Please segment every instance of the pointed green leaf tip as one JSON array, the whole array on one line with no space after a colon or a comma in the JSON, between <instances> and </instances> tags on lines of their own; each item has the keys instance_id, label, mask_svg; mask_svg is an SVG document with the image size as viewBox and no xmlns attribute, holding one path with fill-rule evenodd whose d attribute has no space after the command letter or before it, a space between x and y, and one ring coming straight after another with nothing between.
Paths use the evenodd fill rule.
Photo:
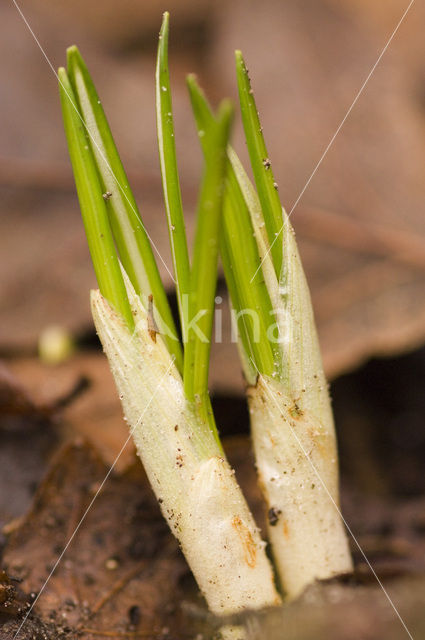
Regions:
<instances>
[{"instance_id":1,"label":"pointed green leaf tip","mask_svg":"<svg viewBox=\"0 0 425 640\"><path fill-rule=\"evenodd\" d=\"M273 262L277 278L279 278L282 262L282 229L283 225L282 208L263 135L256 105L246 65L240 50L235 52L237 77L239 96L242 118L249 155L266 228Z\"/></svg>"},{"instance_id":2,"label":"pointed green leaf tip","mask_svg":"<svg viewBox=\"0 0 425 640\"><path fill-rule=\"evenodd\" d=\"M130 330L134 330L134 320L131 311L119 263L116 253L101 184L98 175L94 158L89 143L83 120L78 108L78 103L67 73L63 67L58 69L59 88L65 131L84 225L90 252L100 290L102 294L123 317Z\"/></svg>"},{"instance_id":3,"label":"pointed green leaf tip","mask_svg":"<svg viewBox=\"0 0 425 640\"><path fill-rule=\"evenodd\" d=\"M105 114L94 84L84 61L76 46L68 48L67 55L69 80L74 90L79 109L89 132L88 142L94 157L103 193L111 194L105 203L114 239L121 262L137 294L141 296L145 308L149 306L148 299L152 296L152 310L155 323L170 353L175 356L178 369L182 371L183 366L182 351L164 287L161 280L148 235L146 231L117 149Z\"/></svg>"},{"instance_id":4,"label":"pointed green leaf tip","mask_svg":"<svg viewBox=\"0 0 425 640\"><path fill-rule=\"evenodd\" d=\"M190 280L190 268L178 171L174 133L173 114L168 59L169 15L167 11L163 17L159 38L156 69L156 110L158 145L165 207L166 211L171 251L176 282L177 299L183 336L187 335L185 329L187 321L184 299L189 294Z\"/></svg>"}]
</instances>

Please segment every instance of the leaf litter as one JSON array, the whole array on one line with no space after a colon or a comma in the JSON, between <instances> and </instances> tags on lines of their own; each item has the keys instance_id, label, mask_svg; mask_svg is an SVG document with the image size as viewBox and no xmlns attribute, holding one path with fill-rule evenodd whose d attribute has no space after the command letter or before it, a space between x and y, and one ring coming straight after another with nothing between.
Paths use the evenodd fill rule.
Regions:
<instances>
[{"instance_id":1,"label":"leaf litter","mask_svg":"<svg viewBox=\"0 0 425 640\"><path fill-rule=\"evenodd\" d=\"M197 591L175 541L170 535L149 487L140 464L136 464L121 475L112 474L99 493L63 557L44 588L46 580L108 472L108 468L90 445L80 441L65 445L57 454L44 480L36 493L32 507L20 526L11 532L3 556L3 563L8 575L19 582L20 589L34 600L42 588L42 593L33 611L46 628L47 637L79 637L89 639L100 637L129 638L151 637L169 639L191 637L201 630L195 620L190 630L184 613L177 605L191 593L196 605ZM31 626L24 625L22 638L31 638Z\"/></svg>"}]
</instances>

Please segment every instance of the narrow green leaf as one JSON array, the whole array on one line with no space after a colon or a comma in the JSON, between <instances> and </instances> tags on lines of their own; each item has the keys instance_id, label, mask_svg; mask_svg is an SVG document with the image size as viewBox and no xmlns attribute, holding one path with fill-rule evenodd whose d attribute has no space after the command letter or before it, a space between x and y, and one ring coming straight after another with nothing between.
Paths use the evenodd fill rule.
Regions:
<instances>
[{"instance_id":1,"label":"narrow green leaf","mask_svg":"<svg viewBox=\"0 0 425 640\"><path fill-rule=\"evenodd\" d=\"M103 194L102 186L99 180L94 158L87 137L74 92L65 69L61 67L58 72L60 96L65 130L84 224L89 247L97 279L101 293L124 318L132 331L134 327L134 320L131 311L113 239Z\"/></svg>"},{"instance_id":2,"label":"narrow green leaf","mask_svg":"<svg viewBox=\"0 0 425 640\"><path fill-rule=\"evenodd\" d=\"M145 308L148 304L148 298L152 295L153 302L152 306L155 323L169 351L176 359L176 366L182 371L182 352L176 328L146 230L141 219L139 211L120 158L99 97L86 65L77 47L73 46L67 50L68 75L78 101L78 105L87 129L89 143L95 159L103 193L107 194L106 207L110 220L114 238L123 266L137 294L143 296Z\"/></svg>"},{"instance_id":3,"label":"narrow green leaf","mask_svg":"<svg viewBox=\"0 0 425 640\"><path fill-rule=\"evenodd\" d=\"M249 349L247 353L253 359L255 368L262 373L271 376L276 368L274 353L276 347L271 340L273 336L274 315L272 306L264 280L261 268L257 272L255 279L251 282L252 275L259 266L260 261L249 212L239 185L232 169L228 171L227 191L224 210L223 237L228 251L229 265L226 260L226 254L222 252L224 268L226 279L231 269L231 276L235 277L238 293L239 307L235 307L239 319L238 326L242 323L245 327L249 338Z\"/></svg>"},{"instance_id":4,"label":"narrow green leaf","mask_svg":"<svg viewBox=\"0 0 425 640\"><path fill-rule=\"evenodd\" d=\"M156 104L158 141L160 165L172 256L176 281L177 298L179 309L182 332L183 336L186 336L185 297L189 294L190 280L190 269L180 187L177 164L174 134L172 104L168 60L169 13L165 13L160 31L156 71Z\"/></svg>"},{"instance_id":5,"label":"narrow green leaf","mask_svg":"<svg viewBox=\"0 0 425 640\"><path fill-rule=\"evenodd\" d=\"M248 71L240 51L236 51L236 65L240 105L245 135L255 181L267 231L273 262L277 277L279 278L282 262L282 228L283 224L282 209L264 139L255 101L251 87Z\"/></svg>"},{"instance_id":6,"label":"narrow green leaf","mask_svg":"<svg viewBox=\"0 0 425 640\"><path fill-rule=\"evenodd\" d=\"M274 316L271 303L260 266L260 258L249 211L232 165L228 161L227 166L226 188L223 207L223 220L220 249L223 266L233 308L237 318L238 330L243 347L248 357L253 359L256 369L265 374L272 375L279 357L280 352L275 345L270 343L268 333L271 337ZM204 153L208 153L206 143L211 135L214 122L214 116L208 103L194 76L189 76L187 82L201 143ZM251 280L255 272L256 276Z\"/></svg>"},{"instance_id":7,"label":"narrow green leaf","mask_svg":"<svg viewBox=\"0 0 425 640\"><path fill-rule=\"evenodd\" d=\"M246 379L249 384L254 384L257 377L257 369L251 360L255 358L252 346L252 334L250 331L252 325L246 322L242 314L242 321L238 321L239 319L238 315L244 307L239 296L237 277L233 270L233 262L230 253L230 246L226 239L226 232L224 228L226 214L227 216L226 205L227 196L225 197L223 205L223 227L220 242L220 252L226 283L230 297L231 313L236 315L236 319L233 315L232 321L237 325L232 328L237 331L238 339L238 345L242 363L242 368Z\"/></svg>"},{"instance_id":8,"label":"narrow green leaf","mask_svg":"<svg viewBox=\"0 0 425 640\"><path fill-rule=\"evenodd\" d=\"M184 361L184 383L186 396L189 400L200 401L207 392L209 360L214 308L214 299L216 287L220 229L221 225L223 191L226 163L226 154L233 111L231 104L227 101L223 101L219 109L217 120L214 124L214 135L209 136L204 173L198 206L197 221L190 285L189 312L188 317L192 319L193 324L188 333Z\"/></svg>"}]
</instances>

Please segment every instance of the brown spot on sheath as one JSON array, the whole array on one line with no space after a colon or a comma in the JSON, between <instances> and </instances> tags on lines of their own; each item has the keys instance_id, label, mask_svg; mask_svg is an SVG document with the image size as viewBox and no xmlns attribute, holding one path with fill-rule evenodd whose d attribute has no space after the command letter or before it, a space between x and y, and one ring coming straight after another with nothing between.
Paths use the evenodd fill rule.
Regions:
<instances>
[{"instance_id":1,"label":"brown spot on sheath","mask_svg":"<svg viewBox=\"0 0 425 640\"><path fill-rule=\"evenodd\" d=\"M289 536L289 531L288 524L286 520L284 520L283 523L283 533L285 538L288 538Z\"/></svg>"},{"instance_id":2,"label":"brown spot on sheath","mask_svg":"<svg viewBox=\"0 0 425 640\"><path fill-rule=\"evenodd\" d=\"M148 323L148 332L151 339L156 343L156 334L159 333L158 328L155 321L153 313L153 297L151 293L148 298L148 315L147 319Z\"/></svg>"},{"instance_id":3,"label":"brown spot on sheath","mask_svg":"<svg viewBox=\"0 0 425 640\"><path fill-rule=\"evenodd\" d=\"M289 412L292 417L297 419L303 415L303 411L300 408L296 402L294 402L294 403L290 409L289 408Z\"/></svg>"},{"instance_id":4,"label":"brown spot on sheath","mask_svg":"<svg viewBox=\"0 0 425 640\"><path fill-rule=\"evenodd\" d=\"M278 522L280 514L281 516L281 511L275 507L271 507L268 512L268 519L270 526L275 526Z\"/></svg>"},{"instance_id":5,"label":"brown spot on sheath","mask_svg":"<svg viewBox=\"0 0 425 640\"><path fill-rule=\"evenodd\" d=\"M239 517L235 516L232 520L232 525L235 529L240 539L244 549L244 558L246 562L249 567L254 568L256 564L256 557L257 553L256 546L251 533L247 527L243 523Z\"/></svg>"}]
</instances>

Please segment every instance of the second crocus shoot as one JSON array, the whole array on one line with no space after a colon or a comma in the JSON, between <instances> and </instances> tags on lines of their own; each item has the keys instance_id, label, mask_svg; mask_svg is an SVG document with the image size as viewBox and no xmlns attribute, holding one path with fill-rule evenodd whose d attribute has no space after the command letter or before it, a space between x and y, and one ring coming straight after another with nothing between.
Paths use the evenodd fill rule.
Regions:
<instances>
[{"instance_id":1,"label":"second crocus shoot","mask_svg":"<svg viewBox=\"0 0 425 640\"><path fill-rule=\"evenodd\" d=\"M352 571L352 565L347 539L339 508L337 452L333 419L326 379L324 375L309 291L290 221L280 202L247 70L241 52L236 52L236 66L241 112L256 190L232 148L228 149L228 165L221 244L222 260L238 332L241 360L247 382L247 395L250 411L252 436L260 485L268 507L269 537L281 585L288 600L297 597L310 582ZM194 77L188 76L188 86L204 152L208 156L205 133L212 127L212 112Z\"/></svg>"},{"instance_id":2,"label":"second crocus shoot","mask_svg":"<svg viewBox=\"0 0 425 640\"><path fill-rule=\"evenodd\" d=\"M211 120L206 143L206 162L199 198L194 248L190 264L185 231L176 157L168 63L168 14L165 14L159 41L156 76L158 143L165 204L173 260L182 342L178 337L147 233L142 222L97 94L83 59L75 47L69 48L67 69L59 69L60 93L66 134L87 238L100 290L91 292L92 312L97 331L110 364L131 434L163 513L179 543L211 610L218 615L233 614L245 608L261 608L279 603L270 564L257 528L220 443L208 394L208 371L223 198L223 189L232 107L224 100ZM241 637L231 627L225 631L230 637ZM195 328L191 325L194 318L199 318Z\"/></svg>"}]
</instances>

